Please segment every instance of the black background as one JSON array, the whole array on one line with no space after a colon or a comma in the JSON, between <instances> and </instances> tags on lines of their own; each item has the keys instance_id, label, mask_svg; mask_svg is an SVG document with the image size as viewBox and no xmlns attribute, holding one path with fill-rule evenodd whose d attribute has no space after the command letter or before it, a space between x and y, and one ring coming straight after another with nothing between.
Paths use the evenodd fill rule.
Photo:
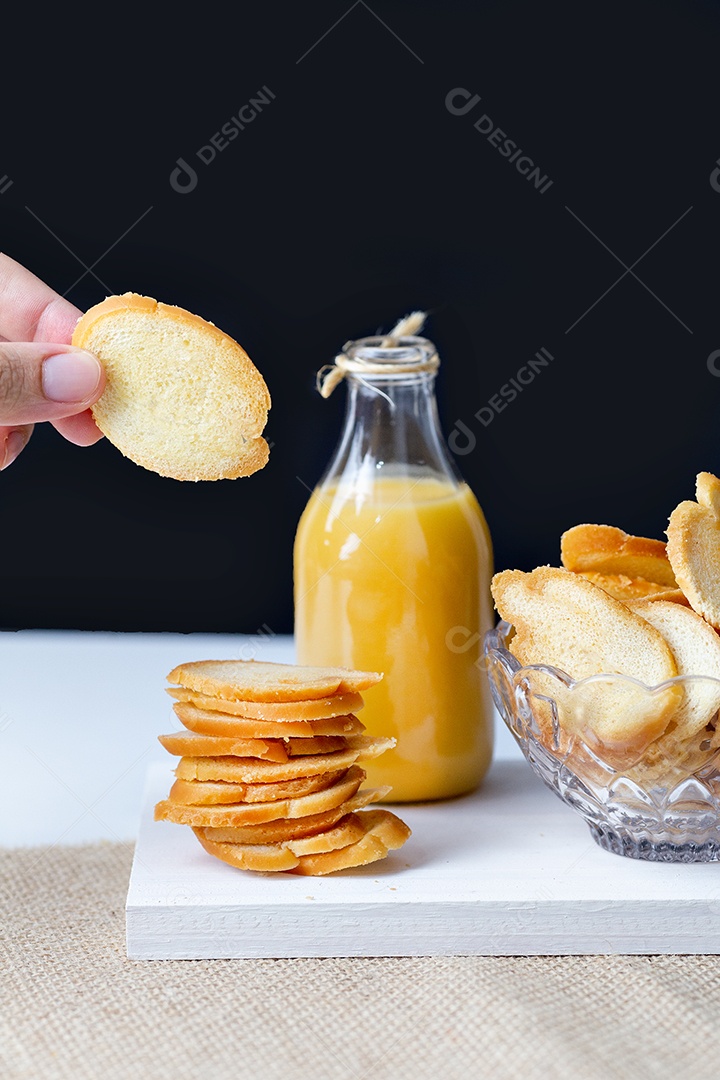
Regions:
<instances>
[{"instance_id":1,"label":"black background","mask_svg":"<svg viewBox=\"0 0 720 1080\"><path fill-rule=\"evenodd\" d=\"M128 9L92 25L64 14L9 28L4 42L1 171L14 182L0 197L1 248L84 309L110 292L137 291L196 311L239 339L263 373L274 398L267 434L274 444L269 465L250 479L183 485L135 467L104 440L92 449L76 449L44 424L15 464L0 476L0 625L7 627L289 632L292 625L292 543L297 520L339 434L345 390L324 401L314 391L314 374L347 339L386 329L413 307L432 310L426 331L440 350L439 405L446 435L462 420L477 438L474 449L456 460L487 512L499 568L559 561L559 533L581 520L612 523L641 534L662 536L672 506L693 494L696 471L720 471L719 380L707 362L720 343L717 321L720 196L709 181L720 154L717 81L718 5L697 0L578 3L332 3L202 6L189 18ZM486 112L554 182L542 195L472 125ZM473 416L543 346L555 360L486 428ZM276 98L206 167L195 153L265 85ZM196 163L198 186L186 195L172 191L168 178L180 157ZM482 97L472 112L456 117L445 106L446 94L458 86Z\"/></svg>"}]
</instances>

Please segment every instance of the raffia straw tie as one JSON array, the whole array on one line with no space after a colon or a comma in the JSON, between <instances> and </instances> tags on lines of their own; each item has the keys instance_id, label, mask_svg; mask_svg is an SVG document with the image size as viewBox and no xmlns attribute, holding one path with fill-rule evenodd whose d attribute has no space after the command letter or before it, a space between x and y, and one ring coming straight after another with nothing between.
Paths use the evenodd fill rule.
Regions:
<instances>
[{"instance_id":1,"label":"raffia straw tie","mask_svg":"<svg viewBox=\"0 0 720 1080\"><path fill-rule=\"evenodd\" d=\"M360 375L389 374L410 374L433 371L439 367L439 359L436 353L424 362L396 363L390 361L382 363L371 363L353 359L341 353L336 356L334 364L326 365L317 372L317 388L323 398L329 397L348 372Z\"/></svg>"},{"instance_id":2,"label":"raffia straw tie","mask_svg":"<svg viewBox=\"0 0 720 1080\"><path fill-rule=\"evenodd\" d=\"M439 359L436 353L424 361L407 363L388 361L381 363L374 363L353 359L343 352L337 355L333 364L326 365L318 371L316 379L317 388L323 398L328 398L348 372L359 375L388 374L406 374L434 371L439 367ZM414 311L400 320L389 334L382 341L380 347L385 349L399 346L401 337L418 335L423 327L427 313L420 311Z\"/></svg>"}]
</instances>

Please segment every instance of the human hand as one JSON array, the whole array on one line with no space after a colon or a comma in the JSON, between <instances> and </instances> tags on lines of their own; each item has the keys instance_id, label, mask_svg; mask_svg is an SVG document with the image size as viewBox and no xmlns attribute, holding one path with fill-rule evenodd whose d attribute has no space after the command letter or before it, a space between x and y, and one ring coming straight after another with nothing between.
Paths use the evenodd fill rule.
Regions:
<instances>
[{"instance_id":1,"label":"human hand","mask_svg":"<svg viewBox=\"0 0 720 1080\"><path fill-rule=\"evenodd\" d=\"M105 383L104 369L95 356L88 352L73 349L70 343L73 331L81 312L16 261L0 252L0 470L10 465L26 445L36 422L49 421L67 439L77 445L89 446L102 437L88 408L101 396Z\"/></svg>"}]
</instances>

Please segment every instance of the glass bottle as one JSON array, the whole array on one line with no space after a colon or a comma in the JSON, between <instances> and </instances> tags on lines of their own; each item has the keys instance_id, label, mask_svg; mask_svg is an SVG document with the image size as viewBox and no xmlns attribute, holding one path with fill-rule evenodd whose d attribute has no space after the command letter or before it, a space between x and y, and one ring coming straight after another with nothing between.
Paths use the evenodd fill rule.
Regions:
<instances>
[{"instance_id":1,"label":"glass bottle","mask_svg":"<svg viewBox=\"0 0 720 1080\"><path fill-rule=\"evenodd\" d=\"M299 664L336 665L385 673L381 683L364 693L365 705L361 717L370 734L395 736L398 746L364 765L371 785L393 785L386 802L442 799L474 790L484 775L491 760L493 712L482 656L483 635L494 623L490 589L492 550L488 528L478 502L450 460L441 434L434 392L438 358L432 342L414 335L395 339L365 338L347 344L330 373L333 383L345 376L348 394L345 424L336 452L309 500L298 525L294 551L296 648Z\"/></svg>"}]
</instances>

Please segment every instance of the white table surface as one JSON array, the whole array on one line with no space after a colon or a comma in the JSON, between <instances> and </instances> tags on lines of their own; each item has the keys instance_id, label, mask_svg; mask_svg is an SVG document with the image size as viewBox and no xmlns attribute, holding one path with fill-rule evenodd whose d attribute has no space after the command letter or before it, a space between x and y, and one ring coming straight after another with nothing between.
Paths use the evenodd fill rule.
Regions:
<instances>
[{"instance_id":1,"label":"white table surface","mask_svg":"<svg viewBox=\"0 0 720 1080\"><path fill-rule=\"evenodd\" d=\"M5 847L83 843L101 840L132 841L137 835L147 768L155 762L168 763L170 759L156 738L179 727L165 690L167 673L178 663L199 658L249 658L294 662L294 648L291 636L132 634L61 631L0 632L0 845ZM520 753L505 727L497 720L496 760L521 759ZM526 783L542 786L528 769Z\"/></svg>"},{"instance_id":2,"label":"white table surface","mask_svg":"<svg viewBox=\"0 0 720 1080\"><path fill-rule=\"evenodd\" d=\"M0 846L65 845L102 840L132 842L138 836L146 778L153 763L169 770L172 762L156 737L178 727L165 687L167 673L179 662L206 657L294 661L291 637L22 631L0 634ZM495 762L476 802L467 802L472 826L482 841L476 851L485 914L478 924L475 896L443 916L443 941L432 935L422 946L438 953L461 948L471 952L720 952L718 864L688 866L639 863L602 852L592 841L583 822L556 799L529 770L506 729L498 723ZM425 896L438 872L445 883L456 862L462 887L456 893L475 888L460 842L471 826L459 822L451 852L443 841L435 855L428 848L434 834L447 833L447 814L433 806L413 808L414 844L407 852L419 865L402 876L403 891L391 892L386 875L367 867L370 893L376 879L399 901L410 886L418 888L417 918L428 912L428 926L435 925L436 898ZM175 918L163 887L155 898L136 898L140 945L157 934L152 909L159 903ZM165 824L162 849L169 859L175 849L164 838L177 835L181 844L191 842L187 830ZM248 876L208 859L213 874L222 875L237 888ZM319 879L307 895L342 889L342 882ZM211 942L193 943L190 955L218 955ZM396 910L376 908L392 934ZM186 891L186 852L182 852L182 889ZM232 908L222 902L218 910L225 921ZM162 869L152 857L154 879ZM260 941L254 955L267 955ZM285 892L302 887L291 882ZM187 935L171 935L181 943Z\"/></svg>"}]
</instances>

